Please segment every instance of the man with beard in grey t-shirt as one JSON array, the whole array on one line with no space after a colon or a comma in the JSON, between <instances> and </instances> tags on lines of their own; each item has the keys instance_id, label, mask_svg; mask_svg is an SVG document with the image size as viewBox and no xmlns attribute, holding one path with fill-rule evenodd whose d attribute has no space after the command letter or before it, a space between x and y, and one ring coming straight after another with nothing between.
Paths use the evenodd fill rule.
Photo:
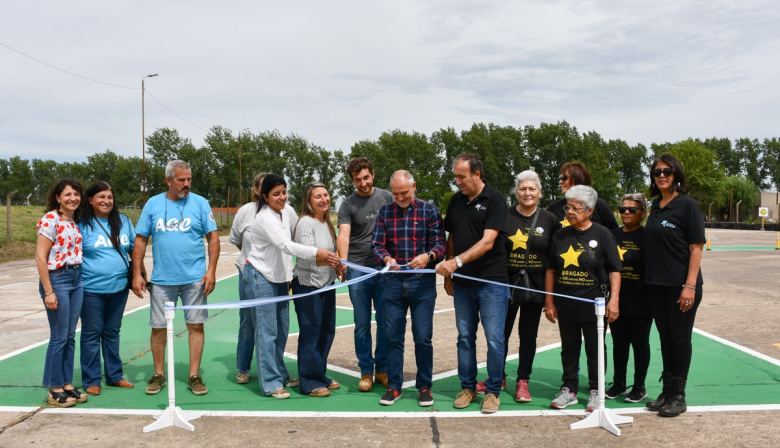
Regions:
<instances>
[{"instance_id":1,"label":"man with beard in grey t-shirt","mask_svg":"<svg viewBox=\"0 0 780 448\"><path fill-rule=\"evenodd\" d=\"M383 206L394 201L391 193L373 186L375 172L370 161L362 156L351 160L346 171L357 190L345 199L339 208L337 248L340 257L350 262L375 269L381 269L371 250L371 241L378 210ZM352 303L355 325L354 337L356 354L361 372L361 379L357 388L363 392L372 391L374 381L387 387L387 364L385 354L386 342L384 328L384 312L382 304L383 275L376 275L369 279L349 286L350 299ZM371 330L372 300L376 316L377 327L376 346L374 351ZM345 275L350 280L366 274L348 268Z\"/></svg>"}]
</instances>

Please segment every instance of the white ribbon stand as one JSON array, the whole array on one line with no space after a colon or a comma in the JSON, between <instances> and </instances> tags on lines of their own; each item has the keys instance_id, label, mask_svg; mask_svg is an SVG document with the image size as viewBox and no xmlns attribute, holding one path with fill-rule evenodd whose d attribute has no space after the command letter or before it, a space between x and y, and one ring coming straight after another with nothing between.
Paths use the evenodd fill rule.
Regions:
<instances>
[{"instance_id":1,"label":"white ribbon stand","mask_svg":"<svg viewBox=\"0 0 780 448\"><path fill-rule=\"evenodd\" d=\"M173 302L165 302L165 315L167 322L167 358L168 370L167 374L169 381L167 386L169 403L167 408L162 412L154 414L155 422L144 427L142 432L146 433L165 428L174 426L189 430L194 432L194 426L188 422L201 416L194 413L182 411L183 410L175 405L175 385L174 362L174 337L173 322L175 311Z\"/></svg>"},{"instance_id":2,"label":"white ribbon stand","mask_svg":"<svg viewBox=\"0 0 780 448\"><path fill-rule=\"evenodd\" d=\"M617 425L629 423L633 423L633 417L628 417L620 415L611 410L605 408L605 379L604 362L605 358L604 347L604 338L605 330L604 326L605 306L605 298L598 298L595 303L595 309L597 318L598 348L598 406L584 419L569 426L571 430L588 428L601 427L609 431L617 436L621 436L621 432Z\"/></svg>"}]
</instances>

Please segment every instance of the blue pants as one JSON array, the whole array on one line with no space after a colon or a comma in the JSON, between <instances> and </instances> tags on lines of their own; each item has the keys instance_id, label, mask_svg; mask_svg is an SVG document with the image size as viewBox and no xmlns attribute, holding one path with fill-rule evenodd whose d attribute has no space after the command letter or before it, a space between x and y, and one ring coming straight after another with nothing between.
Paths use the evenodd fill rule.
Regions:
<instances>
[{"instance_id":1,"label":"blue pants","mask_svg":"<svg viewBox=\"0 0 780 448\"><path fill-rule=\"evenodd\" d=\"M355 349L361 374L370 374L387 371L386 347L385 325L377 324L376 348L372 356L372 341L371 328L372 306L376 312L376 323L384 322L384 310L382 296L384 279L381 274L369 279L349 286L349 293L352 304L355 324L354 339ZM348 281L366 274L348 268L347 273Z\"/></svg>"},{"instance_id":2,"label":"blue pants","mask_svg":"<svg viewBox=\"0 0 780 448\"><path fill-rule=\"evenodd\" d=\"M298 373L301 383L301 393L308 394L319 388L329 386L332 381L326 374L328 356L335 336L336 305L335 290L331 290L326 292L294 299L295 309L298 318L299 330L297 355ZM302 285L295 279L292 286L294 294L307 293L319 289L310 286Z\"/></svg>"},{"instance_id":3,"label":"blue pants","mask_svg":"<svg viewBox=\"0 0 780 448\"><path fill-rule=\"evenodd\" d=\"M483 328L488 346L487 355L487 363L488 377L486 381L486 393L498 396L501 390L505 358L504 330L507 311L510 295L508 287L489 284L482 284L475 286L461 286L454 284L454 301L458 334L457 350L458 356L458 373L462 389L476 390L477 363L476 358L476 341L478 325L481 319Z\"/></svg>"},{"instance_id":4,"label":"blue pants","mask_svg":"<svg viewBox=\"0 0 780 448\"><path fill-rule=\"evenodd\" d=\"M50 329L50 340L47 348L42 385L51 388L57 388L68 384L72 384L75 352L75 332L82 307L83 295L83 286L81 269L61 269L48 272L53 290L57 297L58 306L56 310L45 308ZM42 300L45 298L45 292L39 280L39 290Z\"/></svg>"},{"instance_id":5,"label":"blue pants","mask_svg":"<svg viewBox=\"0 0 780 448\"><path fill-rule=\"evenodd\" d=\"M239 311L239 324L238 339L236 351L236 367L239 372L249 372L255 348L254 343L254 336L255 330L252 318L253 308L241 308ZM245 290L244 275L239 269L239 300L246 300L253 299L256 297L247 297Z\"/></svg>"},{"instance_id":6,"label":"blue pants","mask_svg":"<svg viewBox=\"0 0 780 448\"><path fill-rule=\"evenodd\" d=\"M80 345L81 352L80 357L82 373L82 383L85 388L101 384L101 345L104 364L104 370L107 384L114 384L123 379L123 373L122 360L119 352L120 346L120 330L125 306L127 302L129 290L125 289L118 292L106 294L83 292L83 305L81 315L82 327Z\"/></svg>"},{"instance_id":7,"label":"blue pants","mask_svg":"<svg viewBox=\"0 0 780 448\"><path fill-rule=\"evenodd\" d=\"M387 337L388 386L401 392L403 380L404 351L407 310L411 310L412 332L415 348L415 356L417 369L416 386L418 390L425 388L430 389L432 384L433 356L432 336L433 330L433 317L436 295L435 274L391 274L386 276L383 295L384 309L384 324Z\"/></svg>"}]
</instances>

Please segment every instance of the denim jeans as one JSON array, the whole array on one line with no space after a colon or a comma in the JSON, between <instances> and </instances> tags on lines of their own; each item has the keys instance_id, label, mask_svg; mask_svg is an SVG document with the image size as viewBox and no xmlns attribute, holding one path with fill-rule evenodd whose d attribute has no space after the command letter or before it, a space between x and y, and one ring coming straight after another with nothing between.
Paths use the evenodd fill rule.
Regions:
<instances>
[{"instance_id":1,"label":"denim jeans","mask_svg":"<svg viewBox=\"0 0 780 448\"><path fill-rule=\"evenodd\" d=\"M284 353L289 331L289 300L252 307L252 320L255 330L254 336L255 352L259 385L263 394L269 396L275 391L283 386L290 378L284 360ZM284 296L289 295L288 284L270 282L250 264L246 264L244 272L246 288L246 295L253 298Z\"/></svg>"},{"instance_id":2,"label":"denim jeans","mask_svg":"<svg viewBox=\"0 0 780 448\"><path fill-rule=\"evenodd\" d=\"M249 372L255 348L254 343L254 334L255 330L252 318L253 308L241 308L239 311L239 324L238 339L236 351L236 369L240 372ZM252 299L255 297L248 297L246 293L244 278L244 274L239 270L239 284L238 288L239 294L239 300L245 300Z\"/></svg>"},{"instance_id":3,"label":"denim jeans","mask_svg":"<svg viewBox=\"0 0 780 448\"><path fill-rule=\"evenodd\" d=\"M47 348L42 385L51 388L56 388L68 384L72 384L75 352L75 332L82 307L83 295L83 286L81 269L62 269L49 272L50 281L57 298L57 310L46 309L47 318L50 328L50 340ZM45 298L45 292L39 280L39 291L43 301Z\"/></svg>"},{"instance_id":4,"label":"denim jeans","mask_svg":"<svg viewBox=\"0 0 780 448\"><path fill-rule=\"evenodd\" d=\"M518 311L520 312L520 319L518 323L518 333L520 341L517 374L517 381L522 380L529 380L532 372L532 367L537 347L537 340L538 330L543 303L541 302L528 302L522 305L513 305L509 304L505 326L505 359L508 354L509 348L509 341L511 337L514 324Z\"/></svg>"},{"instance_id":5,"label":"denim jeans","mask_svg":"<svg viewBox=\"0 0 780 448\"><path fill-rule=\"evenodd\" d=\"M297 354L298 372L301 384L301 392L306 395L319 388L329 386L332 381L326 374L328 356L335 336L336 306L335 289L326 292L295 299L294 303L299 325L299 330ZM294 294L308 293L319 288L299 284L298 279L294 279L292 286Z\"/></svg>"},{"instance_id":6,"label":"denim jeans","mask_svg":"<svg viewBox=\"0 0 780 448\"><path fill-rule=\"evenodd\" d=\"M490 284L482 284L477 286L465 287L454 284L454 302L458 335L457 349L458 357L458 373L462 389L476 390L477 363L476 356L476 341L478 325L481 319L487 343L487 365L488 377L486 381L486 393L500 395L505 360L504 335L504 328L510 294L508 286L501 286Z\"/></svg>"},{"instance_id":7,"label":"denim jeans","mask_svg":"<svg viewBox=\"0 0 780 448\"><path fill-rule=\"evenodd\" d=\"M432 336L433 332L433 317L436 295L435 274L388 274L385 279L383 295L384 309L384 321L387 343L388 386L401 392L403 380L404 351L407 310L411 310L412 327L417 371L416 380L416 387L419 391L424 388L430 389L432 384L433 356Z\"/></svg>"},{"instance_id":8,"label":"denim jeans","mask_svg":"<svg viewBox=\"0 0 780 448\"><path fill-rule=\"evenodd\" d=\"M387 371L386 348L386 339L384 325L377 325L376 347L372 357L371 313L373 300L373 307L376 312L376 323L384 322L384 311L382 295L384 281L383 275L379 274L368 280L349 286L349 293L352 304L355 324L354 338L355 350L361 374L370 374ZM366 274L348 268L347 273L348 281Z\"/></svg>"},{"instance_id":9,"label":"denim jeans","mask_svg":"<svg viewBox=\"0 0 780 448\"><path fill-rule=\"evenodd\" d=\"M122 360L119 353L120 345L120 330L125 306L127 302L129 290L125 289L116 293L106 294L93 293L85 291L83 295L83 303L81 317L82 327L80 345L81 352L80 357L82 373L82 383L85 388L101 384L101 345L104 365L104 370L107 384L114 384L123 379L123 373Z\"/></svg>"}]
</instances>

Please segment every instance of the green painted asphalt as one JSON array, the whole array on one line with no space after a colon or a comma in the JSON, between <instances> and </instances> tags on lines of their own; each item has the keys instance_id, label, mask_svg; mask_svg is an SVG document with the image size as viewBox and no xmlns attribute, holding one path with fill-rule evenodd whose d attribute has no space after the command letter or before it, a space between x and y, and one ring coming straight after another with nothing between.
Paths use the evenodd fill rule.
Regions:
<instances>
[{"instance_id":1,"label":"green painted asphalt","mask_svg":"<svg viewBox=\"0 0 780 448\"><path fill-rule=\"evenodd\" d=\"M176 402L184 410L225 411L391 412L421 412L432 409L449 412L463 412L452 408L454 397L461 389L455 374L435 381L433 387L436 403L433 408L418 408L416 391L413 387L405 390L400 401L389 407L379 405L378 401L384 391L381 386L368 393L357 392L357 378L333 371L329 375L343 385L328 398L313 398L300 394L297 388L291 388L291 399L281 400L261 396L254 371L249 384L240 385L235 382L235 351L238 323L238 310L211 310L211 321L206 326L206 338L201 373L209 389L208 395L196 397L187 390L188 348L182 312L177 310L175 322ZM698 334L693 334L694 357L690 373L687 398L689 406L780 404L780 366L761 359ZM144 394L145 384L153 373L149 339L148 310L144 309L124 316L121 338L121 353L125 361L125 378L136 384L135 389L120 389L103 386L102 395L89 397L89 401L77 406L92 409L134 409L157 410L167 407L167 388L154 397ZM40 406L45 404L46 389L40 386L46 344L0 361L0 406ZM530 390L534 400L530 403L518 404L513 401L516 360L507 362L509 390L501 395L501 410L548 410L550 401L559 388L561 372L559 348L537 353ZM660 386L656 381L661 371L657 333L651 333L652 355L648 378L648 393L653 399L660 391ZM209 298L210 304L235 300L237 277L232 277L221 281ZM584 409L587 399L587 381L584 374L581 378L580 403L570 409ZM338 309L336 326L352 324L351 311ZM608 399L607 406L611 408L644 407L643 403L633 404ZM287 366L293 376L297 376L296 360L288 359ZM291 309L290 333L297 332L297 319ZM80 385L80 373L77 350L74 381ZM351 330L339 331L336 338L352 337ZM607 336L608 356L611 364L611 340ZM340 367L356 371L356 364ZM480 369L479 378L485 379L485 369ZM465 410L478 410L478 405L474 404ZM611 379L611 367L607 373L607 382ZM629 363L629 377L633 370ZM580 365L585 365L584 355Z\"/></svg>"},{"instance_id":2,"label":"green painted asphalt","mask_svg":"<svg viewBox=\"0 0 780 448\"><path fill-rule=\"evenodd\" d=\"M774 250L777 249L773 246L711 246L711 250ZM705 250L710 250L705 247Z\"/></svg>"}]
</instances>

